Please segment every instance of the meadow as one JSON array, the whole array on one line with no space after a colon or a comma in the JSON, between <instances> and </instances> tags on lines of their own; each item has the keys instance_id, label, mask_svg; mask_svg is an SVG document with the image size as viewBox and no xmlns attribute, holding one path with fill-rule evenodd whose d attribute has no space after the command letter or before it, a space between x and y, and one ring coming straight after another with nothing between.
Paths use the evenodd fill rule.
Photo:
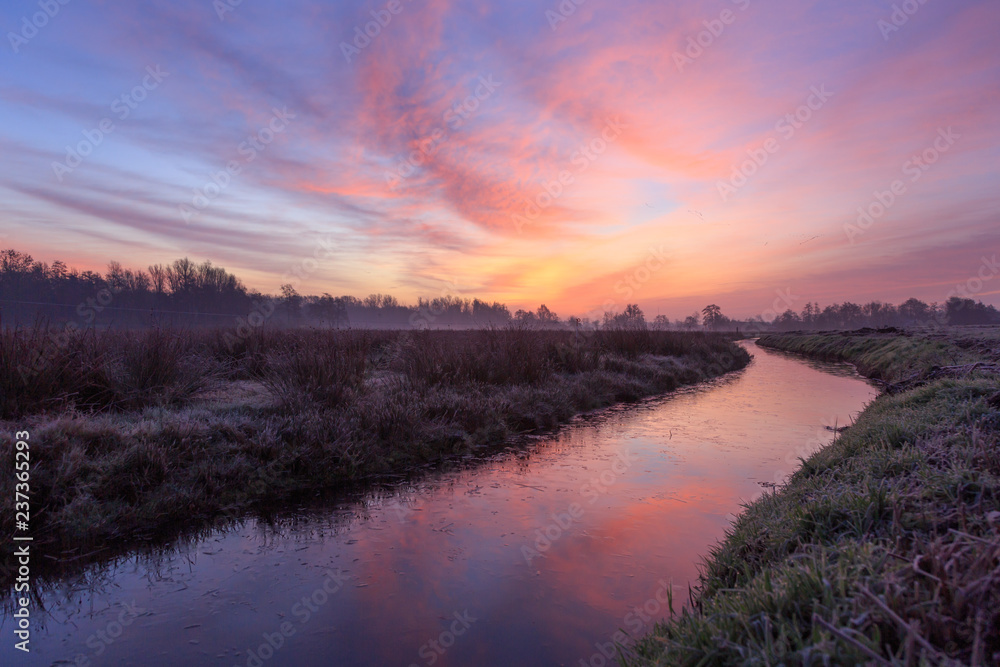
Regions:
<instances>
[{"instance_id":1,"label":"meadow","mask_svg":"<svg viewBox=\"0 0 1000 667\"><path fill-rule=\"evenodd\" d=\"M252 511L263 511L298 498L369 484L421 470L446 460L478 456L508 445L517 434L550 430L579 413L664 392L745 367L750 356L725 335L614 328L587 333L507 327L464 331L384 331L337 329L257 329L237 339L228 330L90 330L56 335L41 326L3 330L0 340L0 455L13 461L14 431L31 431L32 535L53 563L78 562L118 546L156 539ZM0 486L5 510L11 510L15 479L2 476ZM14 511L3 511L0 529L13 533Z\"/></svg>"}]
</instances>

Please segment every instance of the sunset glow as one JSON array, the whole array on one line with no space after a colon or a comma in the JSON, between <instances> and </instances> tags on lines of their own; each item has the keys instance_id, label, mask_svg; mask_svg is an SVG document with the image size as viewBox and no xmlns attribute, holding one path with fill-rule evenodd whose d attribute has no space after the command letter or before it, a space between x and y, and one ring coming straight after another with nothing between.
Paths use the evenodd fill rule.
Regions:
<instances>
[{"instance_id":1,"label":"sunset glow","mask_svg":"<svg viewBox=\"0 0 1000 667\"><path fill-rule=\"evenodd\" d=\"M649 316L681 317L712 302L736 318L762 314L780 297L797 311L807 302L922 299L940 303L977 274L983 281L975 299L1000 304L995 254L1000 240L1000 4L988 0L828 3L731 0L671 2L404 0L347 3L184 0L170 3L68 2L41 23L36 4L6 3L0 13L5 35L0 130L3 217L0 245L99 271L112 259L137 268L186 256L222 265L261 291L274 292L321 241L336 250L305 277L299 292L342 294L390 293L407 302L448 294L504 301L513 309L546 304L561 315L597 313L637 301Z\"/></svg>"}]
</instances>

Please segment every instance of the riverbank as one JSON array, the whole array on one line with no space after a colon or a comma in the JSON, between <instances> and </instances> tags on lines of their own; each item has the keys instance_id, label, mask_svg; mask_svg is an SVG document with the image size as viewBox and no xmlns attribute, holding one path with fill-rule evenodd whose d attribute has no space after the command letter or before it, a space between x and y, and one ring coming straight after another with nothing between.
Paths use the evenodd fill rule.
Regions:
<instances>
[{"instance_id":1,"label":"riverbank","mask_svg":"<svg viewBox=\"0 0 1000 667\"><path fill-rule=\"evenodd\" d=\"M68 341L53 342L39 331L3 333L0 457L14 461L15 430L31 433L31 530L36 548L49 556L53 567L114 548L159 539L308 494L368 484L445 460L488 453L519 433L552 429L579 413L664 392L744 367L750 361L747 352L723 336L667 332L607 331L578 337L570 332L502 329L458 332L325 331L305 330L259 332L233 342L222 332L147 331L77 335ZM14 477L0 476L3 532L14 534Z\"/></svg>"},{"instance_id":2,"label":"riverbank","mask_svg":"<svg viewBox=\"0 0 1000 667\"><path fill-rule=\"evenodd\" d=\"M1000 390L996 368L1000 358L1000 329L963 327L941 331L909 332L893 330L811 334L773 334L760 337L759 346L854 363L861 373L881 381L886 390L830 445L808 459L783 487L749 504L722 541L708 556L694 604L641 640L629 665L756 664L995 664L1000 657Z\"/></svg>"}]
</instances>

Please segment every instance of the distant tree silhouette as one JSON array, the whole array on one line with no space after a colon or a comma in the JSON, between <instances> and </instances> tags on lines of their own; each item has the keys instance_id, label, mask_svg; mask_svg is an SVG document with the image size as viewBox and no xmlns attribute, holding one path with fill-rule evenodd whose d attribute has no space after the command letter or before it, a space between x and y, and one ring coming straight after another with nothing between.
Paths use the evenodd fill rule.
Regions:
<instances>
[{"instance_id":1,"label":"distant tree silhouette","mask_svg":"<svg viewBox=\"0 0 1000 667\"><path fill-rule=\"evenodd\" d=\"M405 305L389 294L371 294L363 299L347 295L301 296L291 284L282 286L278 295L267 295L246 288L237 276L207 261L199 264L185 257L168 264L155 264L135 271L112 260L103 274L75 269L58 260L49 265L11 248L0 252L0 321L5 326L29 325L40 317L53 324L73 322L77 327L100 326L195 325L231 326L257 312L255 321L286 325L306 323L338 327L462 327L503 325L512 321L535 327L646 329L647 325L638 304L629 304L622 313L607 312L602 321L569 317L564 322L543 303L534 311L519 309L513 316L505 304L451 295L419 300L416 305ZM714 303L676 323L678 329L695 330L701 325L714 330L745 325L755 331L793 329L851 329L860 327L965 325L1000 323L998 309L966 297L953 296L945 304L927 303L913 297L896 306L874 300L863 305L847 302L821 307L818 302L806 303L799 316L789 309L768 323L759 316L743 322L728 319ZM671 323L665 316L657 316L651 327L667 329Z\"/></svg>"},{"instance_id":2,"label":"distant tree silhouette","mask_svg":"<svg viewBox=\"0 0 1000 667\"><path fill-rule=\"evenodd\" d=\"M969 298L951 297L945 304L948 323L954 325L965 325L988 324L1000 322L1000 314L995 307L976 302Z\"/></svg>"},{"instance_id":3,"label":"distant tree silhouette","mask_svg":"<svg viewBox=\"0 0 1000 667\"><path fill-rule=\"evenodd\" d=\"M820 311L817 305L812 304L814 303L807 302L802 311L800 319L803 327L808 328L813 326L817 317L819 316Z\"/></svg>"},{"instance_id":4,"label":"distant tree silhouette","mask_svg":"<svg viewBox=\"0 0 1000 667\"><path fill-rule=\"evenodd\" d=\"M292 284L284 284L280 286L282 309L286 318L290 322L297 322L300 318L302 314L302 307L303 299Z\"/></svg>"},{"instance_id":5,"label":"distant tree silhouette","mask_svg":"<svg viewBox=\"0 0 1000 667\"><path fill-rule=\"evenodd\" d=\"M786 331L796 330L802 328L802 320L792 309L787 309L775 319L773 325L775 329Z\"/></svg>"},{"instance_id":6,"label":"distant tree silhouette","mask_svg":"<svg viewBox=\"0 0 1000 667\"><path fill-rule=\"evenodd\" d=\"M711 303L702 310L703 322L706 328L714 330L719 329L727 323L728 319L723 315L719 306Z\"/></svg>"},{"instance_id":7,"label":"distant tree silhouette","mask_svg":"<svg viewBox=\"0 0 1000 667\"><path fill-rule=\"evenodd\" d=\"M899 305L897 312L900 324L909 325L929 320L931 316L931 308L925 303L915 298L911 298Z\"/></svg>"},{"instance_id":8,"label":"distant tree silhouette","mask_svg":"<svg viewBox=\"0 0 1000 667\"><path fill-rule=\"evenodd\" d=\"M611 328L633 330L646 330L647 328L643 312L637 304L628 304L622 313L606 312L604 315L603 328Z\"/></svg>"},{"instance_id":9,"label":"distant tree silhouette","mask_svg":"<svg viewBox=\"0 0 1000 667\"><path fill-rule=\"evenodd\" d=\"M551 311L542 303L537 310L536 314L539 324L543 326L558 324L560 321L559 317L555 313Z\"/></svg>"},{"instance_id":10,"label":"distant tree silhouette","mask_svg":"<svg viewBox=\"0 0 1000 667\"><path fill-rule=\"evenodd\" d=\"M518 323L525 326L532 327L537 327L538 319L534 312L520 309L514 313L514 320Z\"/></svg>"}]
</instances>

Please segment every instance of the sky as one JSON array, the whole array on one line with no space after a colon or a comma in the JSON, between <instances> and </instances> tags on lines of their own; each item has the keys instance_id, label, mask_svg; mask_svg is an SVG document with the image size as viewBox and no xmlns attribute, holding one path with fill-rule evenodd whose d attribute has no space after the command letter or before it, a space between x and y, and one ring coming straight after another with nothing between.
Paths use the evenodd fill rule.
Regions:
<instances>
[{"instance_id":1,"label":"sky","mask_svg":"<svg viewBox=\"0 0 1000 667\"><path fill-rule=\"evenodd\" d=\"M265 293L293 281L301 293L392 294L405 301L448 295L504 301L514 308L547 305L562 316L594 314L638 303L646 313L682 317L713 302L731 317L748 317L817 302L920 299L942 302L955 293L1000 305L1000 39L1000 4L996 0L810 1L400 0L364 2L301 2L297 0L0 1L0 245L28 252L37 259L101 271L111 259L138 268L185 256L225 267Z\"/></svg>"}]
</instances>

